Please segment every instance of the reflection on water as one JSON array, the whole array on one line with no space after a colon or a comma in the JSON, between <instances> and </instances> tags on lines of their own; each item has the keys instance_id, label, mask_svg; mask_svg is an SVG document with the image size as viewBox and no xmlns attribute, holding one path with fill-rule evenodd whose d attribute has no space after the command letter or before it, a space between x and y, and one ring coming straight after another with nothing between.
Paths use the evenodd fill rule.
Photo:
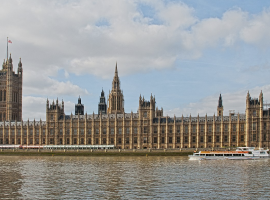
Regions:
<instances>
[{"instance_id":1,"label":"reflection on water","mask_svg":"<svg viewBox=\"0 0 270 200\"><path fill-rule=\"evenodd\" d=\"M218 161L189 161L187 157L76 157L0 157L0 198L12 199L16 198L21 199L82 199L91 198L95 199L99 198L106 199L155 199L159 198L166 199L212 199L216 198L223 199L270 199L270 184L268 180L269 172L270 160Z\"/></svg>"}]
</instances>

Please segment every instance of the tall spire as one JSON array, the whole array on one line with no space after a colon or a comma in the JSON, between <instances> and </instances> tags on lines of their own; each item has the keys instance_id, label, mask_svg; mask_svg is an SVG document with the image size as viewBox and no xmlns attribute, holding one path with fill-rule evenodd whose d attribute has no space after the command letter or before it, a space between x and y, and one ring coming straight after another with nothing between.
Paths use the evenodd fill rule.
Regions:
<instances>
[{"instance_id":1,"label":"tall spire","mask_svg":"<svg viewBox=\"0 0 270 200\"><path fill-rule=\"evenodd\" d=\"M115 75L117 75L118 76L117 63L116 61L115 71Z\"/></svg>"},{"instance_id":2,"label":"tall spire","mask_svg":"<svg viewBox=\"0 0 270 200\"><path fill-rule=\"evenodd\" d=\"M123 113L124 111L124 102L123 91L121 91L120 82L120 80L118 76L117 63L116 61L115 70L115 74L112 83L112 89L109 95L108 103L109 101L108 109L108 113L112 113L116 112L119 113Z\"/></svg>"},{"instance_id":3,"label":"tall spire","mask_svg":"<svg viewBox=\"0 0 270 200\"><path fill-rule=\"evenodd\" d=\"M116 61L115 71L114 80L113 78L112 86L112 90L120 90L120 81L118 76L117 63Z\"/></svg>"}]
</instances>

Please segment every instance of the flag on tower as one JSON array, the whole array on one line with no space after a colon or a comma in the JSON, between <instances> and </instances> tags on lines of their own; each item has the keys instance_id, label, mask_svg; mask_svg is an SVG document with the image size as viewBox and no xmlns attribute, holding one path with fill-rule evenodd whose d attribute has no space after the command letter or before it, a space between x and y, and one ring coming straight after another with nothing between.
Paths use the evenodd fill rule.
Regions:
<instances>
[{"instance_id":1,"label":"flag on tower","mask_svg":"<svg viewBox=\"0 0 270 200\"><path fill-rule=\"evenodd\" d=\"M8 40L8 43L12 43L12 41L10 40Z\"/></svg>"}]
</instances>

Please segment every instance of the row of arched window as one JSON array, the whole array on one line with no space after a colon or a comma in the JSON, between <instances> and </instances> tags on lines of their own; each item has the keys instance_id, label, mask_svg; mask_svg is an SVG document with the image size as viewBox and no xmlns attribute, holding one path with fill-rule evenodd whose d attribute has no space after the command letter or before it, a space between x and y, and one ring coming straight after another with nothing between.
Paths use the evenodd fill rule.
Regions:
<instances>
[{"instance_id":1,"label":"row of arched window","mask_svg":"<svg viewBox=\"0 0 270 200\"><path fill-rule=\"evenodd\" d=\"M6 113L4 112L0 112L0 121L5 121L6 119ZM18 120L18 114L17 113L13 113L12 115L12 119L10 120Z\"/></svg>"},{"instance_id":2,"label":"row of arched window","mask_svg":"<svg viewBox=\"0 0 270 200\"><path fill-rule=\"evenodd\" d=\"M6 101L6 90L0 90L0 101Z\"/></svg>"},{"instance_id":3,"label":"row of arched window","mask_svg":"<svg viewBox=\"0 0 270 200\"><path fill-rule=\"evenodd\" d=\"M0 101L6 101L6 90L0 90ZM12 95L12 102L16 102L17 104L18 100L18 93L17 92L13 92Z\"/></svg>"}]
</instances>

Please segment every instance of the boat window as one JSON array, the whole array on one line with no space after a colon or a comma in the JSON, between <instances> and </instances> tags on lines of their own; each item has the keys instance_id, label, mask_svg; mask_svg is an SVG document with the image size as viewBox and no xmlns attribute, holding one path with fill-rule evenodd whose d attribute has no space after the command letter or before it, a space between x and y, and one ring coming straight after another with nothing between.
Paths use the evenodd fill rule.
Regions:
<instances>
[{"instance_id":1,"label":"boat window","mask_svg":"<svg viewBox=\"0 0 270 200\"><path fill-rule=\"evenodd\" d=\"M205 156L205 154L200 154L200 156Z\"/></svg>"},{"instance_id":2,"label":"boat window","mask_svg":"<svg viewBox=\"0 0 270 200\"><path fill-rule=\"evenodd\" d=\"M244 156L244 154L241 154L241 156Z\"/></svg>"},{"instance_id":3,"label":"boat window","mask_svg":"<svg viewBox=\"0 0 270 200\"><path fill-rule=\"evenodd\" d=\"M248 154L252 154L253 153L249 151Z\"/></svg>"},{"instance_id":4,"label":"boat window","mask_svg":"<svg viewBox=\"0 0 270 200\"><path fill-rule=\"evenodd\" d=\"M261 151L260 154L265 154L265 152L263 151Z\"/></svg>"}]
</instances>

